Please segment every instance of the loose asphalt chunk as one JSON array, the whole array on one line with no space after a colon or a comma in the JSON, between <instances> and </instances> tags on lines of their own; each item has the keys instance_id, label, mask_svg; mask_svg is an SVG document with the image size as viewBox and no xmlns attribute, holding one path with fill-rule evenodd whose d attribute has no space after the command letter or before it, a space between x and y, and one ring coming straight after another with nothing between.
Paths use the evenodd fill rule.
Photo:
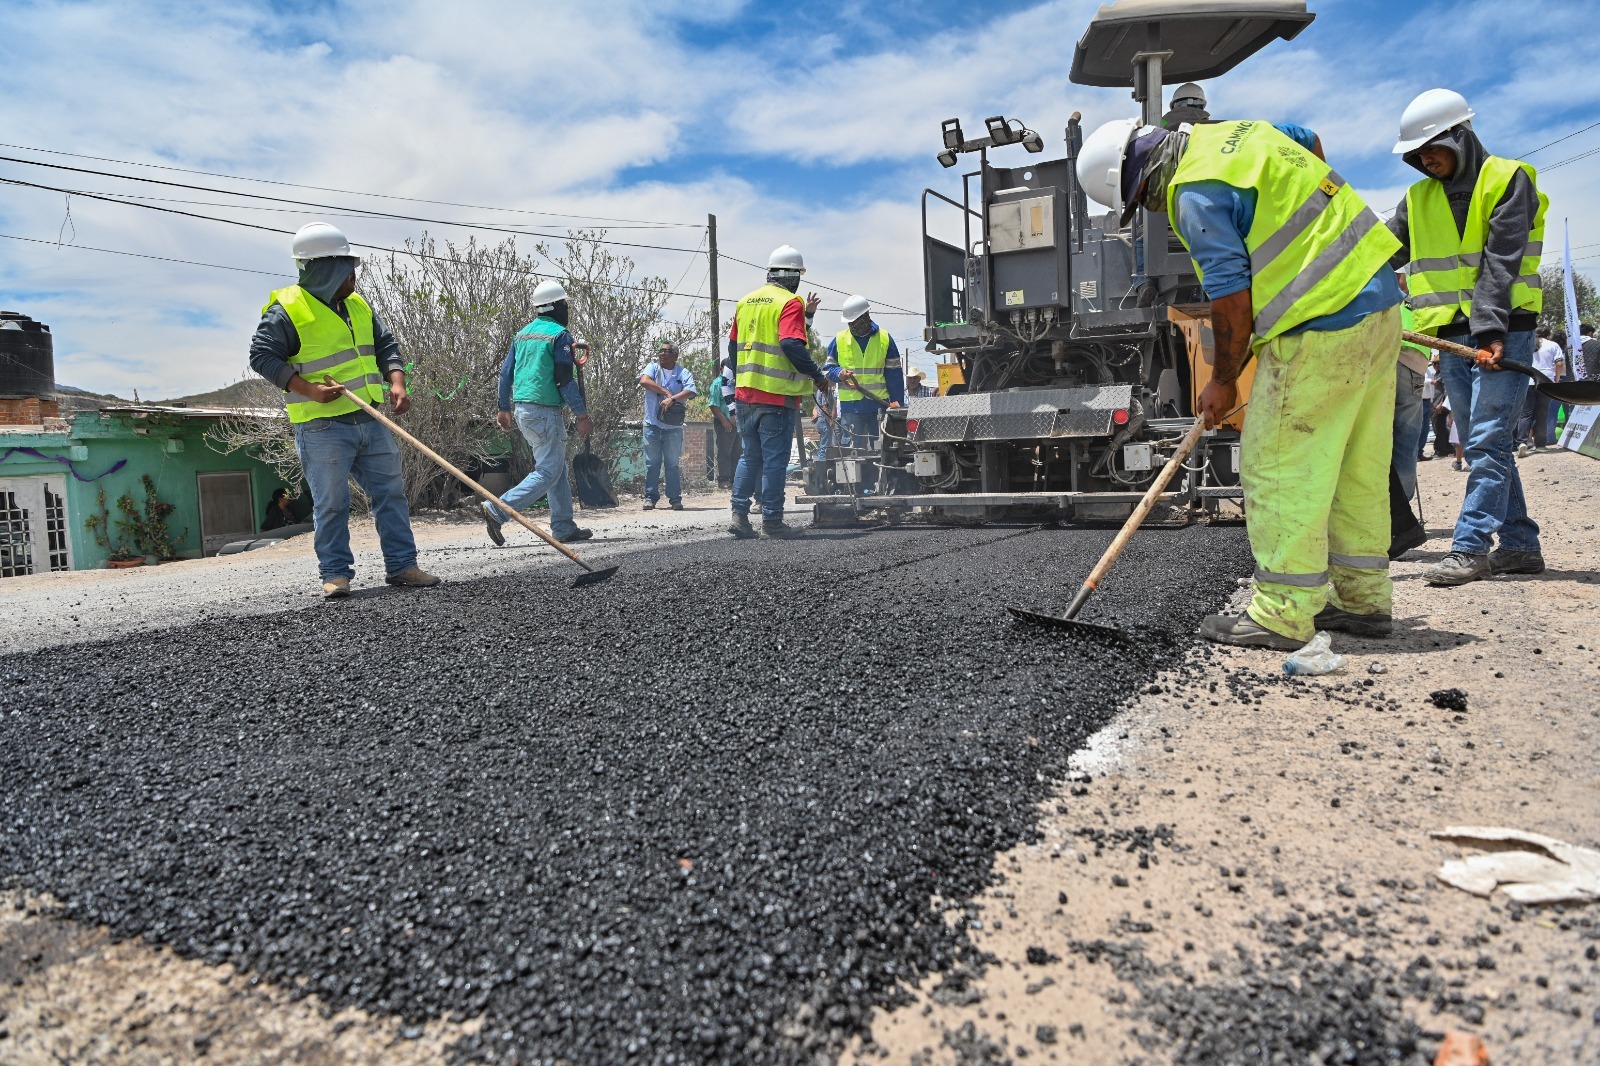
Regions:
<instances>
[{"instance_id":1,"label":"loose asphalt chunk","mask_svg":"<svg viewBox=\"0 0 1600 1066\"><path fill-rule=\"evenodd\" d=\"M793 1062L839 1047L900 985L967 957L965 936L930 901L962 901L984 887L995 852L1025 838L1069 755L1160 669L1177 667L1189 639L1186 635L1251 566L1242 529L1195 529L1141 533L1095 602L1096 620L1132 629L1134 640L1116 647L1011 624L1003 603L1059 606L1109 540L1110 531L920 530L819 534L794 543L706 541L620 557L622 574L604 586L572 592L559 569L419 591L375 590L334 604L0 658L0 886L53 893L66 916L345 1004L412 1019L484 1017L484 1027L457 1047L462 1058L491 1061Z\"/></svg>"}]
</instances>

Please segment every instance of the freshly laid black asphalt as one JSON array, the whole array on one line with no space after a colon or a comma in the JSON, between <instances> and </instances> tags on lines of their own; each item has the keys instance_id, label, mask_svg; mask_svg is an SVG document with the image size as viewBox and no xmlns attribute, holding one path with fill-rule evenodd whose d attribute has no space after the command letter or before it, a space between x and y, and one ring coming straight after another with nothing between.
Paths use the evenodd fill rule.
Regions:
<instances>
[{"instance_id":1,"label":"freshly laid black asphalt","mask_svg":"<svg viewBox=\"0 0 1600 1066\"><path fill-rule=\"evenodd\" d=\"M995 852L1025 838L1069 755L1160 669L1177 663L1200 616L1220 603L1250 566L1243 530L1194 528L1140 534L1085 616L1146 631L1123 645L1023 627L1005 616L1004 603L1060 609L1111 537L1110 531L914 530L820 534L795 543L704 541L621 556L622 574L600 587L569 591L567 567L416 592L382 590L344 602L0 659L0 886L53 893L69 916L326 998L411 1019L484 1017L483 1028L458 1046L462 1057L495 1061L795 1062L836 1047L906 980L949 967L966 950L962 931L943 920L931 900L960 901L984 887Z\"/></svg>"}]
</instances>

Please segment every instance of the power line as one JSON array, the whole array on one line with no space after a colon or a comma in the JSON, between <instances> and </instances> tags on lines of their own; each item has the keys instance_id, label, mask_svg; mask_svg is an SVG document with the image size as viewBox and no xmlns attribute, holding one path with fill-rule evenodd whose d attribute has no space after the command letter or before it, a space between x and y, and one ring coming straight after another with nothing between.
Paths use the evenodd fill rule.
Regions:
<instances>
[{"instance_id":1,"label":"power line","mask_svg":"<svg viewBox=\"0 0 1600 1066\"><path fill-rule=\"evenodd\" d=\"M4 156L0 156L1 161L51 169L185 189L222 195L309 207L321 211L346 211L363 214L367 217L473 229L556 240L695 254L696 249L577 236L548 233L489 225L475 225L418 216L345 207L254 193L247 193L177 182ZM95 195L110 202L125 202L78 190L66 190L51 186L36 185L32 187L82 195ZM29 184L1 178L19 184Z\"/></svg>"},{"instance_id":2,"label":"power line","mask_svg":"<svg viewBox=\"0 0 1600 1066\"><path fill-rule=\"evenodd\" d=\"M52 240L32 238L9 234L0 233L0 238L57 247L91 251L187 265L193 265L215 269L249 273L274 277L288 277L288 272L273 272L220 264L158 256L142 253L75 244L61 244Z\"/></svg>"},{"instance_id":3,"label":"power line","mask_svg":"<svg viewBox=\"0 0 1600 1066\"><path fill-rule=\"evenodd\" d=\"M1595 155L1600 153L1600 148L1595 148L1567 158L1542 168L1545 173L1569 164Z\"/></svg>"},{"instance_id":4,"label":"power line","mask_svg":"<svg viewBox=\"0 0 1600 1066\"><path fill-rule=\"evenodd\" d=\"M767 268L751 262L731 256L720 252L718 257L765 272ZM845 296L849 296L854 294L813 281L807 281L807 287L814 287ZM903 314L922 317L922 313L882 302L881 306ZM827 310L836 310L829 307Z\"/></svg>"},{"instance_id":5,"label":"power line","mask_svg":"<svg viewBox=\"0 0 1600 1066\"><path fill-rule=\"evenodd\" d=\"M1524 159L1529 156L1545 149L1600 126L1600 122L1596 122L1560 137L1518 157Z\"/></svg>"},{"instance_id":6,"label":"power line","mask_svg":"<svg viewBox=\"0 0 1600 1066\"><path fill-rule=\"evenodd\" d=\"M137 166L164 171L184 173L278 186L410 202L549 217L631 224L646 228L702 228L700 223L655 222L651 221L478 205L310 185L179 167L4 143L0 141L0 147L95 161Z\"/></svg>"}]
</instances>

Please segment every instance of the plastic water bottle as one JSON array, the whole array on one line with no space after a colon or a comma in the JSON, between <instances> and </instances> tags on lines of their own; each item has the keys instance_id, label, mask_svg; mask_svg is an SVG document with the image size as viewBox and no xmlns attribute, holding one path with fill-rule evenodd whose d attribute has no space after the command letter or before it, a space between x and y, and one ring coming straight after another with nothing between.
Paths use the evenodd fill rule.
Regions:
<instances>
[{"instance_id":1,"label":"plastic water bottle","mask_svg":"<svg viewBox=\"0 0 1600 1066\"><path fill-rule=\"evenodd\" d=\"M1331 651L1331 635L1323 630L1316 633L1309 643L1290 656L1283 664L1284 674L1292 676L1311 676L1328 674L1343 671L1346 657Z\"/></svg>"}]
</instances>

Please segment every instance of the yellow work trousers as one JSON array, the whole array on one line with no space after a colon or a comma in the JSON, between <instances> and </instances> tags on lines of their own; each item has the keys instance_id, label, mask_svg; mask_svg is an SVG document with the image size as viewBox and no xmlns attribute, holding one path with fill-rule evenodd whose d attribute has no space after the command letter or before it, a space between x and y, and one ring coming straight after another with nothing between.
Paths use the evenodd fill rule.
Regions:
<instances>
[{"instance_id":1,"label":"yellow work trousers","mask_svg":"<svg viewBox=\"0 0 1600 1066\"><path fill-rule=\"evenodd\" d=\"M1241 475L1249 538L1257 566L1249 615L1261 626L1298 641L1314 635L1314 617L1330 599L1335 606L1356 614L1390 614L1388 473L1393 447L1394 383L1400 343L1398 309L1388 309L1341 331L1313 331L1275 338L1260 349L1241 441Z\"/></svg>"}]
</instances>

